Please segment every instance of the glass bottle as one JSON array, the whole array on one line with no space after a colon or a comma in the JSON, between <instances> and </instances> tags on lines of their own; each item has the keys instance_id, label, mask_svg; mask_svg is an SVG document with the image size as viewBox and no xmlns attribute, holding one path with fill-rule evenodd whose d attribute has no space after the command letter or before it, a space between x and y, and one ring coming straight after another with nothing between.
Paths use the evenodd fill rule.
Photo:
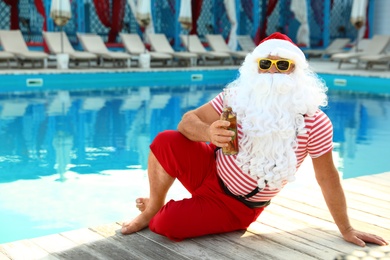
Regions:
<instances>
[{"instance_id":1,"label":"glass bottle","mask_svg":"<svg viewBox=\"0 0 390 260\"><path fill-rule=\"evenodd\" d=\"M234 155L238 153L238 145L237 124L237 120L236 113L232 111L232 107L227 106L225 108L224 106L221 116L220 120L225 120L230 122L230 124L227 128L227 129L235 132L234 136L231 137L231 142L230 140L227 147L222 147L222 150L225 155Z\"/></svg>"}]
</instances>

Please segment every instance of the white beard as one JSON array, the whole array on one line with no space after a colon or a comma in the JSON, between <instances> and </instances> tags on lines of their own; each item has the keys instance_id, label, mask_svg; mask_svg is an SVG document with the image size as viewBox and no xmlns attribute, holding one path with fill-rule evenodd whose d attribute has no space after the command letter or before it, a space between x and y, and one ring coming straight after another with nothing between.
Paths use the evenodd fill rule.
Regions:
<instances>
[{"instance_id":1,"label":"white beard","mask_svg":"<svg viewBox=\"0 0 390 260\"><path fill-rule=\"evenodd\" d=\"M269 189L280 189L288 182L294 181L297 162L295 150L297 149L297 135L305 132L304 115L313 115L319 107L326 105L327 101L325 93L326 89L323 83L310 71L300 72L296 69L293 74L259 74L253 67L247 68L250 64L244 64L241 70L241 76L227 87L226 101L236 113L238 122L241 127L242 135L239 141L239 152L235 161L243 172L250 174L257 181L259 188L264 188L267 184Z\"/></svg>"}]
</instances>

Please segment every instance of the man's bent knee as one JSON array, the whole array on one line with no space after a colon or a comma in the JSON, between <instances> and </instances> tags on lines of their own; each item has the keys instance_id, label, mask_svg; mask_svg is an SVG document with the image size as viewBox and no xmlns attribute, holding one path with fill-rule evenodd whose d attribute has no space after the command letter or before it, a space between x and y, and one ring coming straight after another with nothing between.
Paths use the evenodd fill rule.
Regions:
<instances>
[{"instance_id":1,"label":"man's bent knee","mask_svg":"<svg viewBox=\"0 0 390 260\"><path fill-rule=\"evenodd\" d=\"M189 141L186 137L179 132L175 130L166 130L157 134L152 143L152 146L157 145L167 145L172 144L172 142L176 143L178 142L185 141Z\"/></svg>"}]
</instances>

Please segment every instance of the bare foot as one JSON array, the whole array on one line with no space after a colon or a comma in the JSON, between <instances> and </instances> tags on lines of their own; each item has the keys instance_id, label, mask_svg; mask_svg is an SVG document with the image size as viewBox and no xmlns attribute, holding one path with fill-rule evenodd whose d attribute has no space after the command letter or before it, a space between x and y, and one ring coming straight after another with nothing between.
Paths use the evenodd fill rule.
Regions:
<instances>
[{"instance_id":1,"label":"bare foot","mask_svg":"<svg viewBox=\"0 0 390 260\"><path fill-rule=\"evenodd\" d=\"M136 218L129 222L125 222L122 224L122 228L121 230L122 234L129 234L137 232L147 227L148 226L151 219L156 213L157 212L151 212L153 213L147 212L145 210L149 202L149 198L137 198L136 201L136 206L141 212L141 214L136 217Z\"/></svg>"},{"instance_id":2,"label":"bare foot","mask_svg":"<svg viewBox=\"0 0 390 260\"><path fill-rule=\"evenodd\" d=\"M136 206L142 213L145 210L148 204L149 200L149 198L137 198L136 201Z\"/></svg>"},{"instance_id":3,"label":"bare foot","mask_svg":"<svg viewBox=\"0 0 390 260\"><path fill-rule=\"evenodd\" d=\"M147 227L148 226L150 221L153 216L148 216L143 212L130 222L124 222L122 225L121 233L124 234L131 234L139 231Z\"/></svg>"}]
</instances>

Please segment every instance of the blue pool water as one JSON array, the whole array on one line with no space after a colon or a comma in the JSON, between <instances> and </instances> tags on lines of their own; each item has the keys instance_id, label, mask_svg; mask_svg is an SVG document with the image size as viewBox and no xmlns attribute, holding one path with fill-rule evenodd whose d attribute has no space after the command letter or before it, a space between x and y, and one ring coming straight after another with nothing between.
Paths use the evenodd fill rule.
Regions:
<instances>
[{"instance_id":1,"label":"blue pool water","mask_svg":"<svg viewBox=\"0 0 390 260\"><path fill-rule=\"evenodd\" d=\"M146 171L146 163L150 143L157 133L165 129L175 129L183 113L206 102L215 96L223 86L210 86L204 87L195 86L191 87L162 87L156 88L142 87L138 88L77 91L57 91L29 93L0 93L0 137L2 141L0 148L0 243L50 234L85 227L129 219L137 213L132 201L137 197L148 194ZM390 171L390 164L387 154L390 141L390 98L383 95L329 92L329 106L325 110L334 124L335 160L338 168L345 179L353 177Z\"/></svg>"}]
</instances>

